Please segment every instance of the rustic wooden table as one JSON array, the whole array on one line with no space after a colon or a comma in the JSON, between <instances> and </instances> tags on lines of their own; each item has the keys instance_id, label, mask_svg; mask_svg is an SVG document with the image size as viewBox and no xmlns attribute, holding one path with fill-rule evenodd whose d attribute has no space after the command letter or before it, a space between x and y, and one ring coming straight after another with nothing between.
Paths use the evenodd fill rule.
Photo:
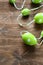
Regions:
<instances>
[{"instance_id":1,"label":"rustic wooden table","mask_svg":"<svg viewBox=\"0 0 43 65\"><path fill-rule=\"evenodd\" d=\"M34 23L27 27L23 27L25 28L19 26L16 19L17 17L20 13L20 11L16 10L14 7L9 4L9 0L0 0L0 65L43 65L43 44L40 49L39 49L32 47L24 45L24 44L20 36L20 31L25 30L26 30L32 33L37 37L41 36L40 35L40 33L43 29L43 25L38 25ZM29 9L36 7L36 5L32 5L30 2L30 0L27 0L25 6L23 7L31 8ZM32 12L31 11L31 16L29 20L32 20L34 15L39 12L43 12L43 8L40 8L39 10ZM23 0L18 0L17 3L18 7L19 7Z\"/></svg>"}]
</instances>

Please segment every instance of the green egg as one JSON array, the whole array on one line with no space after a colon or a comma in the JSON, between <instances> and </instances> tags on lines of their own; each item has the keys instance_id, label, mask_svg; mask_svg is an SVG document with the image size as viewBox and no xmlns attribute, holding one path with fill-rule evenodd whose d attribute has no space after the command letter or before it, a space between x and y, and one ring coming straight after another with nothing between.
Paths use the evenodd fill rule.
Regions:
<instances>
[{"instance_id":1,"label":"green egg","mask_svg":"<svg viewBox=\"0 0 43 65\"><path fill-rule=\"evenodd\" d=\"M37 4L39 4L43 1L41 0L32 0L32 3Z\"/></svg>"},{"instance_id":2,"label":"green egg","mask_svg":"<svg viewBox=\"0 0 43 65\"><path fill-rule=\"evenodd\" d=\"M41 33L41 37L43 37L43 30Z\"/></svg>"},{"instance_id":3,"label":"green egg","mask_svg":"<svg viewBox=\"0 0 43 65\"><path fill-rule=\"evenodd\" d=\"M29 46L36 45L37 45L37 41L36 37L32 34L28 32L23 34L22 35L22 39L26 45L31 45Z\"/></svg>"},{"instance_id":4,"label":"green egg","mask_svg":"<svg viewBox=\"0 0 43 65\"><path fill-rule=\"evenodd\" d=\"M10 5L11 4L13 4L17 1L15 0L9 0Z\"/></svg>"},{"instance_id":5,"label":"green egg","mask_svg":"<svg viewBox=\"0 0 43 65\"><path fill-rule=\"evenodd\" d=\"M39 13L35 15L34 18L35 23L39 24L43 24L43 13Z\"/></svg>"},{"instance_id":6,"label":"green egg","mask_svg":"<svg viewBox=\"0 0 43 65\"><path fill-rule=\"evenodd\" d=\"M24 16L28 16L30 14L30 10L27 8L23 9L21 12L23 17Z\"/></svg>"}]
</instances>

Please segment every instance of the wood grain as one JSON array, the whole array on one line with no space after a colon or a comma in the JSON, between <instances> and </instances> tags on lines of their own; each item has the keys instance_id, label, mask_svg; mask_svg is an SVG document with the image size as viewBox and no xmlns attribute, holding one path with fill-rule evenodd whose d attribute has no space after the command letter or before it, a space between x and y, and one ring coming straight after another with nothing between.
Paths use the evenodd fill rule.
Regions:
<instances>
[{"instance_id":1,"label":"wood grain","mask_svg":"<svg viewBox=\"0 0 43 65\"><path fill-rule=\"evenodd\" d=\"M41 36L40 35L40 33L43 29L43 25L38 25L34 23L33 23L29 26L28 27L24 27L24 28L19 26L16 19L17 19L17 17L20 13L21 12L17 10L12 6L10 5L8 0L0 0L0 65L43 65L43 44L40 49L37 48L24 45L24 44L20 36L20 32L23 30L26 30L32 33L37 37ZM30 16L29 21L33 19L34 15L39 12L43 12L43 8L40 9L36 11L32 12L31 12ZM32 4L31 5L30 0L27 0L24 7L30 8L30 9L35 7L37 6ZM17 3L18 7L21 5L23 0L18 0Z\"/></svg>"}]
</instances>

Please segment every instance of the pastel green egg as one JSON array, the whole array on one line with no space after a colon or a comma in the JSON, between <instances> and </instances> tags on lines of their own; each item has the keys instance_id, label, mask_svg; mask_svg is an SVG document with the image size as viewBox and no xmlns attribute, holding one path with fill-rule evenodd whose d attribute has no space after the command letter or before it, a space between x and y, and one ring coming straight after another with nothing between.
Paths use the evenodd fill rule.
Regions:
<instances>
[{"instance_id":1,"label":"pastel green egg","mask_svg":"<svg viewBox=\"0 0 43 65\"><path fill-rule=\"evenodd\" d=\"M14 4L16 1L17 0L9 0L9 3Z\"/></svg>"},{"instance_id":2,"label":"pastel green egg","mask_svg":"<svg viewBox=\"0 0 43 65\"><path fill-rule=\"evenodd\" d=\"M41 37L43 37L43 30L41 33Z\"/></svg>"},{"instance_id":3,"label":"pastel green egg","mask_svg":"<svg viewBox=\"0 0 43 65\"><path fill-rule=\"evenodd\" d=\"M32 0L32 3L37 4L39 4L43 1L41 0Z\"/></svg>"},{"instance_id":4,"label":"pastel green egg","mask_svg":"<svg viewBox=\"0 0 43 65\"><path fill-rule=\"evenodd\" d=\"M32 45L30 46L35 45L37 44L37 40L35 36L32 34L28 32L23 34L22 35L22 39L26 45Z\"/></svg>"},{"instance_id":5,"label":"pastel green egg","mask_svg":"<svg viewBox=\"0 0 43 65\"><path fill-rule=\"evenodd\" d=\"M27 8L23 9L21 12L23 17L24 16L28 16L29 15L31 10Z\"/></svg>"},{"instance_id":6,"label":"pastel green egg","mask_svg":"<svg viewBox=\"0 0 43 65\"><path fill-rule=\"evenodd\" d=\"M35 15L34 18L35 23L39 24L43 24L43 13L39 13Z\"/></svg>"}]
</instances>

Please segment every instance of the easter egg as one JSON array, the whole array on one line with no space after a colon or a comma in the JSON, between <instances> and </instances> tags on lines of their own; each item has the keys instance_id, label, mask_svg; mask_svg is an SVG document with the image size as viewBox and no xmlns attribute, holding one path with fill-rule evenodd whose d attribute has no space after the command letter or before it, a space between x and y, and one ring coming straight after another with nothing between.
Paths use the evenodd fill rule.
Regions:
<instances>
[{"instance_id":1,"label":"easter egg","mask_svg":"<svg viewBox=\"0 0 43 65\"><path fill-rule=\"evenodd\" d=\"M32 45L30 46L35 45L37 44L37 40L35 36L29 32L22 34L22 39L26 45Z\"/></svg>"},{"instance_id":2,"label":"easter egg","mask_svg":"<svg viewBox=\"0 0 43 65\"><path fill-rule=\"evenodd\" d=\"M43 24L43 13L39 13L35 15L34 18L35 23L39 24Z\"/></svg>"},{"instance_id":3,"label":"easter egg","mask_svg":"<svg viewBox=\"0 0 43 65\"><path fill-rule=\"evenodd\" d=\"M13 4L17 1L15 0L9 0L10 5L11 4Z\"/></svg>"},{"instance_id":4,"label":"easter egg","mask_svg":"<svg viewBox=\"0 0 43 65\"><path fill-rule=\"evenodd\" d=\"M43 37L43 30L41 33L41 37Z\"/></svg>"},{"instance_id":5,"label":"easter egg","mask_svg":"<svg viewBox=\"0 0 43 65\"><path fill-rule=\"evenodd\" d=\"M30 10L27 8L23 9L21 12L23 17L24 16L28 16L30 14Z\"/></svg>"},{"instance_id":6,"label":"easter egg","mask_svg":"<svg viewBox=\"0 0 43 65\"><path fill-rule=\"evenodd\" d=\"M41 0L32 0L32 3L37 4L39 4L43 1Z\"/></svg>"}]
</instances>

